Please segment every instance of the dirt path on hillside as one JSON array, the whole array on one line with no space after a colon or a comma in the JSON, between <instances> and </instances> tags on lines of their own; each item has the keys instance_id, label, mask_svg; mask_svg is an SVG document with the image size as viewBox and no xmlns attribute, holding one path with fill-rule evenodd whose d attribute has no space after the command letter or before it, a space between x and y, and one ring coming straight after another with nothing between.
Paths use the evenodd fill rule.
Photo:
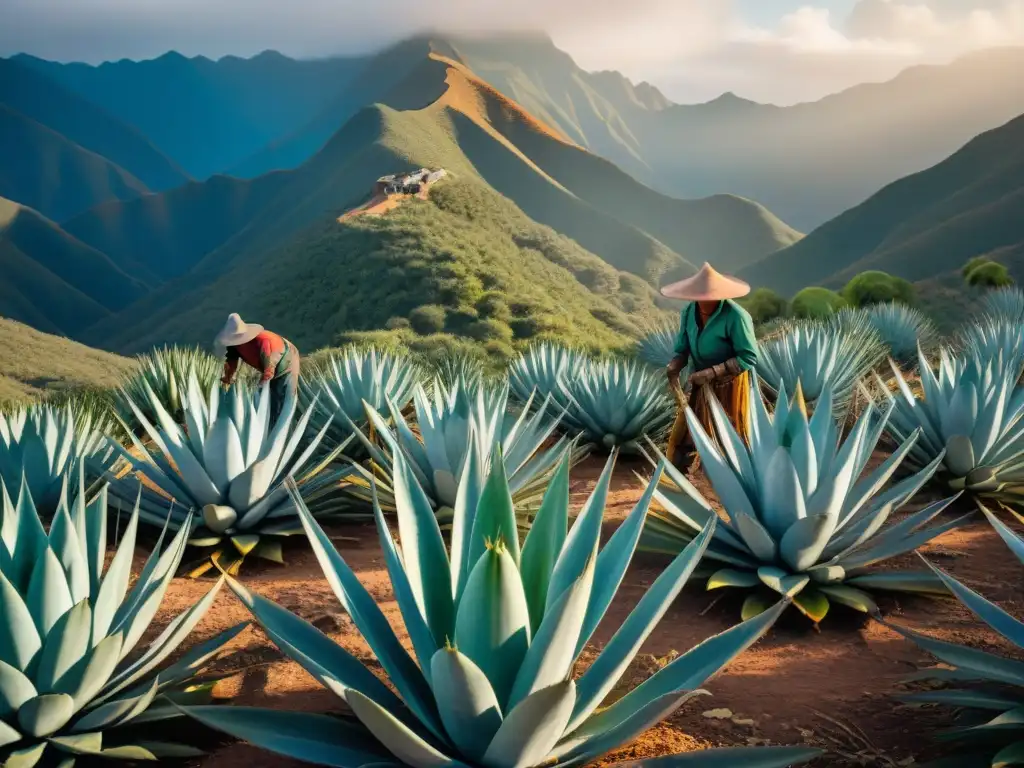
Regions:
<instances>
[{"instance_id":1,"label":"dirt path on hillside","mask_svg":"<svg viewBox=\"0 0 1024 768\"><path fill-rule=\"evenodd\" d=\"M381 194L373 196L370 200L363 204L346 212L337 218L339 222L344 222L355 217L364 215L379 216L398 207L406 200L416 198L423 200L427 200L429 196L429 190L432 184L425 187L415 194Z\"/></svg>"},{"instance_id":2,"label":"dirt path on hillside","mask_svg":"<svg viewBox=\"0 0 1024 768\"><path fill-rule=\"evenodd\" d=\"M952 722L949 712L913 710L897 702L901 679L934 663L925 653L875 621L836 606L817 632L796 610L786 614L770 633L707 685L713 696L697 699L631 745L606 758L601 764L708 747L766 744L813 744L833 750L821 766L905 765L905 760L936 756L929 735ZM320 712L338 711L343 705L294 663L284 659L260 630L251 627L236 639L221 667L249 666L244 673L221 684L220 692L241 704ZM372 667L380 669L327 585L311 552L298 541L286 551L287 567L259 567L242 575L246 585L316 624ZM942 537L923 551L935 562L1016 615L1023 613L1018 588L1021 567L983 520ZM651 635L620 686L620 694L644 679L658 666L738 622L740 599L713 600L694 580ZM1005 641L983 628L956 601L883 597L880 604L886 618L941 638L988 649L1006 649ZM407 642L372 525L329 527L331 535L354 537L357 541L339 541L339 550L383 609L402 641ZM665 559L638 553L604 621L580 661L589 663L665 566ZM646 472L646 466L623 460L617 469L606 515L605 538L610 535L640 497L642 485L632 472ZM192 765L213 768L277 768L298 764L242 744L228 743ZM195 642L248 617L246 611L226 589L200 626ZM193 602L211 586L209 581L174 580L155 627ZM601 460L591 458L573 473L573 511L581 507L601 470ZM868 744L844 731L842 724L864 732ZM912 556L891 566L917 567ZM712 499L705 482L700 490Z\"/></svg>"}]
</instances>

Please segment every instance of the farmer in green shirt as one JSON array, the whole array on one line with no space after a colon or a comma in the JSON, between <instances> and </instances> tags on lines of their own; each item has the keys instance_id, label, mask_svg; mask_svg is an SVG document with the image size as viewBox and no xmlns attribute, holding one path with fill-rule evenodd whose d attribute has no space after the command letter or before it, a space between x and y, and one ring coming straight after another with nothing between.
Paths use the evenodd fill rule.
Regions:
<instances>
[{"instance_id":1,"label":"farmer in green shirt","mask_svg":"<svg viewBox=\"0 0 1024 768\"><path fill-rule=\"evenodd\" d=\"M748 294L751 287L743 281L722 275L706 263L695 276L663 288L661 292L666 297L691 301L682 311L674 357L667 366L668 379L682 406L682 393L679 384L680 375L687 365L694 371L688 379L692 387L689 404L709 436L715 437L710 401L711 394L717 397L740 436L746 437L750 390L749 372L758 363L758 347L750 314L732 300ZM694 443L685 418L685 409L681 406L669 439L667 457L681 471L689 470L694 460Z\"/></svg>"}]
</instances>

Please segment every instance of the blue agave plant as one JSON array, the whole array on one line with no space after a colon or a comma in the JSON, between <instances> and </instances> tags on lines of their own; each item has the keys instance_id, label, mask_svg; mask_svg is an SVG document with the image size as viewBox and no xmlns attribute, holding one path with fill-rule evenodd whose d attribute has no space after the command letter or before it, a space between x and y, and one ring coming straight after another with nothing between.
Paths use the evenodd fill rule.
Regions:
<instances>
[{"instance_id":1,"label":"blue agave plant","mask_svg":"<svg viewBox=\"0 0 1024 768\"><path fill-rule=\"evenodd\" d=\"M407 653L376 603L311 515L301 513L307 533L329 583L385 670L390 686L307 622L233 581L231 586L276 645L345 702L354 716L343 720L313 714L241 708L188 707L185 711L204 723L279 754L331 766L362 766L399 763L417 768L451 766L517 768L582 766L627 742L702 691L701 683L759 638L771 625L784 605L709 639L662 669L610 706L600 706L690 576L714 529L713 523L663 572L587 670L574 679L574 663L604 615L628 568L653 491L653 485L602 551L599 543L612 459L582 512L569 529L569 461L563 459L544 497L536 522L522 544L517 534L516 515L501 461L494 459L485 478L482 457L474 445L466 458L448 547L411 463L395 455L395 488L400 548L377 505L377 526L394 591L413 650ZM680 756L679 765L783 767L817 756L817 749L775 748Z\"/></svg>"},{"instance_id":2,"label":"blue agave plant","mask_svg":"<svg viewBox=\"0 0 1024 768\"><path fill-rule=\"evenodd\" d=\"M893 302L876 305L866 310L866 316L870 324L878 334L893 359L903 362L914 360L919 346L927 349L936 335L935 326L921 311L903 304Z\"/></svg>"},{"instance_id":3,"label":"blue agave plant","mask_svg":"<svg viewBox=\"0 0 1024 768\"><path fill-rule=\"evenodd\" d=\"M675 355L675 346L680 324L676 321L660 325L649 330L638 342L637 353L641 360L655 367L665 368Z\"/></svg>"},{"instance_id":4,"label":"blue agave plant","mask_svg":"<svg viewBox=\"0 0 1024 768\"><path fill-rule=\"evenodd\" d=\"M907 695L901 698L916 704L931 704L958 708L961 712L961 726L940 734L946 758L934 764L952 767L1020 765L1024 758L1024 742L1021 738L1020 724L1024 699L1024 664L1019 660L933 638L928 635L890 624L891 628L917 644L947 666L924 671L913 678L952 684L967 683L967 688L945 688ZM1024 623L928 562L931 569L959 601L994 631L1008 640L1019 651L1024 650ZM1024 563L1024 541L990 512L982 508L989 521L1017 559Z\"/></svg>"}]
</instances>

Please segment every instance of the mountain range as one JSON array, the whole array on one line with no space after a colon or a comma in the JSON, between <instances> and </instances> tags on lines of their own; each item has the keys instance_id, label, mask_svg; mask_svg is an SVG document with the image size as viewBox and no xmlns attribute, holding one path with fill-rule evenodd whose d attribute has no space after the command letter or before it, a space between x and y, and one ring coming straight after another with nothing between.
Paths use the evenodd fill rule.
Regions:
<instances>
[{"instance_id":1,"label":"mountain range","mask_svg":"<svg viewBox=\"0 0 1024 768\"><path fill-rule=\"evenodd\" d=\"M506 352L517 342L550 336L619 347L672 309L655 289L706 262L789 295L810 284L836 286L861 269L882 268L918 281L938 279L971 255L989 252L1016 259L1020 120L997 127L1024 111L1024 87L1006 74L1024 60L1021 50L992 50L947 65L909 70L889 83L861 86L812 104L781 108L726 96L704 105L673 105L656 87L610 72L586 73L542 35L507 35L484 39L426 36L406 40L372 56L295 61L270 51L250 59L189 59L173 53L145 62L59 64L22 55L0 62L0 139L0 315L118 352L134 352L165 342L205 342L227 312L239 311L279 330L308 350L366 333L473 339ZM449 174L423 199L410 199L385 215L343 215L368 200L379 175L442 166ZM838 215L804 236L783 219L816 223L835 207ZM712 193L694 199L681 197L686 188Z\"/></svg>"}]
</instances>

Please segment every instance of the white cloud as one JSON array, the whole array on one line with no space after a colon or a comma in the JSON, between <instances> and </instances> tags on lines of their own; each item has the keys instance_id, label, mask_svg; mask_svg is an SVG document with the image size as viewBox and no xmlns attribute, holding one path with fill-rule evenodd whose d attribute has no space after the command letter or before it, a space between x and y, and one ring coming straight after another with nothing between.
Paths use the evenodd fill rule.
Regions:
<instances>
[{"instance_id":1,"label":"white cloud","mask_svg":"<svg viewBox=\"0 0 1024 768\"><path fill-rule=\"evenodd\" d=\"M653 56L638 47L614 57L611 48L595 42L586 55L570 45L570 50L588 64L602 57L619 59L603 66L618 66L633 76L650 80L663 88L670 97L685 102L713 98L727 89L753 99L783 104L815 99L862 82L889 79L910 65L929 63L943 63L974 50L996 46L1024 44L1024 0L859 0L847 18L838 18L826 8L812 4L796 8L769 28L746 25L734 12L714 15L692 2L689 9L706 36L696 48L680 43Z\"/></svg>"}]
</instances>

